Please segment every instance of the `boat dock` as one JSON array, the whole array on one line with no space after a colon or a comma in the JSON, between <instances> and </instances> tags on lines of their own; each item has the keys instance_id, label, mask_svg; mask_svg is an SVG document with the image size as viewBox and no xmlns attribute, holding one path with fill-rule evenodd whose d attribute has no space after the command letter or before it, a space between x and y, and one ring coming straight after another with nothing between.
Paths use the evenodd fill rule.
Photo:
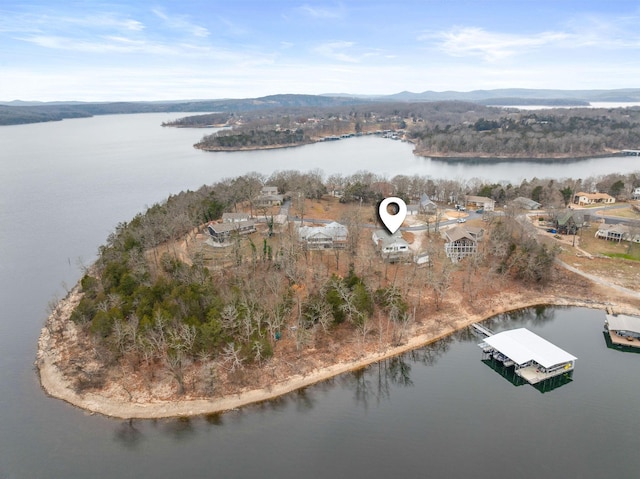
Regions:
<instances>
[{"instance_id":1,"label":"boat dock","mask_svg":"<svg viewBox=\"0 0 640 479\"><path fill-rule=\"evenodd\" d=\"M485 327L480 324L474 322L471 326L473 327L475 331L482 335L486 337L492 336L494 333L490 329Z\"/></svg>"},{"instance_id":2,"label":"boat dock","mask_svg":"<svg viewBox=\"0 0 640 479\"><path fill-rule=\"evenodd\" d=\"M605 328L609 335L612 343L617 346L627 347L640 348L640 317L626 315L606 314Z\"/></svg>"},{"instance_id":3,"label":"boat dock","mask_svg":"<svg viewBox=\"0 0 640 479\"><path fill-rule=\"evenodd\" d=\"M489 335L479 346L483 351L484 359L493 359L500 362L506 367L514 366L514 373L531 384L536 384L557 376L570 372L574 369L576 357L549 342L525 328L520 328Z\"/></svg>"}]
</instances>

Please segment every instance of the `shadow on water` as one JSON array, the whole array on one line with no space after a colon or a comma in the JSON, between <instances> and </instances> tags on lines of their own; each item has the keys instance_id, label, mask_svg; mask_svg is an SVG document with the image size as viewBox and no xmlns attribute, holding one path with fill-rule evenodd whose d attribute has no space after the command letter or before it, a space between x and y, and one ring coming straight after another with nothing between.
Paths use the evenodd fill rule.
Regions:
<instances>
[{"instance_id":1,"label":"shadow on water","mask_svg":"<svg viewBox=\"0 0 640 479\"><path fill-rule=\"evenodd\" d=\"M507 367L499 361L493 358L482 360L482 362L517 387L528 384L526 380L516 374L514 366ZM532 385L537 390L542 393L549 392L573 381L573 370L558 376L553 377Z\"/></svg>"},{"instance_id":2,"label":"shadow on water","mask_svg":"<svg viewBox=\"0 0 640 479\"><path fill-rule=\"evenodd\" d=\"M640 354L640 348L615 344L612 341L608 332L603 330L603 336L604 336L607 348L610 349L621 352L629 353L633 353Z\"/></svg>"},{"instance_id":3,"label":"shadow on water","mask_svg":"<svg viewBox=\"0 0 640 479\"><path fill-rule=\"evenodd\" d=\"M456 157L430 157L426 156L421 158L430 159L431 161L449 164L463 164L466 166L483 166L498 165L506 163L521 163L533 165L574 165L591 161L595 159L622 156L609 154L604 155L597 155L590 157L582 158L578 157L572 158L478 158Z\"/></svg>"},{"instance_id":4,"label":"shadow on water","mask_svg":"<svg viewBox=\"0 0 640 479\"><path fill-rule=\"evenodd\" d=\"M123 422L116 428L114 435L114 439L128 449L135 449L144 438L144 434L136 426L136 424L132 418Z\"/></svg>"},{"instance_id":5,"label":"shadow on water","mask_svg":"<svg viewBox=\"0 0 640 479\"><path fill-rule=\"evenodd\" d=\"M448 352L452 343L458 340L457 336L460 332L459 332L423 347L384 360L344 375L340 377L340 385L353 390L356 403L367 408L373 400L378 405L382 400L390 400L391 390L395 387L406 388L415 385L411 377L412 364L420 364L426 366L434 366L439 358Z\"/></svg>"},{"instance_id":6,"label":"shadow on water","mask_svg":"<svg viewBox=\"0 0 640 479\"><path fill-rule=\"evenodd\" d=\"M183 416L180 417L163 421L163 431L169 436L173 437L177 441L181 441L191 437L196 433L192 418Z\"/></svg>"},{"instance_id":7,"label":"shadow on water","mask_svg":"<svg viewBox=\"0 0 640 479\"><path fill-rule=\"evenodd\" d=\"M183 441L194 437L201 428L213 428L226 426L241 422L248 416L257 412L281 412L293 407L296 411L304 413L312 410L320 400L322 395L331 391L337 387L351 390L356 404L365 408L391 400L391 396L394 389L415 387L412 377L413 365L435 366L440 358L447 354L456 342L478 342L478 337L472 328L465 328L435 342L362 368L280 396L231 411L203 415L198 418L181 417L172 419L156 420L142 423L158 428L164 434L178 441ZM501 314L486 320L482 324L495 331L530 325L537 326L553 320L558 307L539 306ZM135 448L145 439L144 428L138 428L135 421L125 421L116 428L114 434L115 440L127 448ZM482 361L515 385L519 386L527 382L515 374L513 368L506 368L500 363L484 360ZM571 381L571 377L562 376L533 386L541 392L547 392Z\"/></svg>"},{"instance_id":8,"label":"shadow on water","mask_svg":"<svg viewBox=\"0 0 640 479\"><path fill-rule=\"evenodd\" d=\"M554 320L556 312L561 309L569 309L561 306L554 306L540 305L534 307L515 310L494 316L483 321L479 324L495 332L529 326L534 327L539 327ZM469 334L466 337L460 334L459 339L472 340L477 340L477 335ZM472 333L472 328L465 328L464 332Z\"/></svg>"}]
</instances>

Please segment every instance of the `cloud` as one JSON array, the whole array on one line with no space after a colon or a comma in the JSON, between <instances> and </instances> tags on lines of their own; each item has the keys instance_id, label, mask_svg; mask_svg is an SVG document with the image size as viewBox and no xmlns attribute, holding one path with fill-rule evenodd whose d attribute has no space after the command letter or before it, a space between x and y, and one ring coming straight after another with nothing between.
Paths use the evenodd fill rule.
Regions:
<instances>
[{"instance_id":1,"label":"cloud","mask_svg":"<svg viewBox=\"0 0 640 479\"><path fill-rule=\"evenodd\" d=\"M357 63L359 60L345 51L350 49L354 46L354 42L340 41L336 42L330 42L319 45L313 49L315 52L325 57L343 62L353 63Z\"/></svg>"},{"instance_id":2,"label":"cloud","mask_svg":"<svg viewBox=\"0 0 640 479\"><path fill-rule=\"evenodd\" d=\"M171 29L183 32L193 36L203 38L209 36L210 33L208 29L191 22L186 15L180 15L170 16L160 9L152 9L152 12L158 17L163 20L166 25Z\"/></svg>"},{"instance_id":3,"label":"cloud","mask_svg":"<svg viewBox=\"0 0 640 479\"><path fill-rule=\"evenodd\" d=\"M640 16L635 14L623 16L584 14L578 14L563 22L560 28L554 31L544 31L529 33L511 33L491 31L475 26L459 26L436 32L425 32L417 39L432 45L438 50L452 57L479 57L488 62L493 62L535 51L545 50L552 56L557 55L559 48L569 52L579 49L584 49L590 53L596 50L634 50L640 48L640 31L638 27Z\"/></svg>"},{"instance_id":4,"label":"cloud","mask_svg":"<svg viewBox=\"0 0 640 479\"><path fill-rule=\"evenodd\" d=\"M51 14L44 13L34 14L25 13L12 15L8 14L0 16L0 32L15 33L28 33L52 31L65 31L72 27L77 28L91 30L99 29L104 30L111 30L137 32L144 30L145 26L142 22L114 13L101 13L78 16Z\"/></svg>"},{"instance_id":5,"label":"cloud","mask_svg":"<svg viewBox=\"0 0 640 479\"><path fill-rule=\"evenodd\" d=\"M480 57L487 61L492 62L516 55L534 49L564 42L570 38L570 34L559 32L544 32L528 35L524 35L489 32L479 27L457 27L448 31L431 34L425 34L419 37L420 40L434 40L438 49L451 56L457 57L474 56Z\"/></svg>"},{"instance_id":6,"label":"cloud","mask_svg":"<svg viewBox=\"0 0 640 479\"><path fill-rule=\"evenodd\" d=\"M41 47L52 49L81 52L98 53L131 53L140 52L164 55L171 54L175 55L181 53L180 49L171 46L118 36L105 36L95 40L86 40L61 36L51 35L31 35L20 39Z\"/></svg>"},{"instance_id":7,"label":"cloud","mask_svg":"<svg viewBox=\"0 0 640 479\"><path fill-rule=\"evenodd\" d=\"M339 19L343 18L346 14L345 8L342 4L332 7L320 7L312 6L308 4L304 4L296 9L296 11L305 16L317 19Z\"/></svg>"}]
</instances>

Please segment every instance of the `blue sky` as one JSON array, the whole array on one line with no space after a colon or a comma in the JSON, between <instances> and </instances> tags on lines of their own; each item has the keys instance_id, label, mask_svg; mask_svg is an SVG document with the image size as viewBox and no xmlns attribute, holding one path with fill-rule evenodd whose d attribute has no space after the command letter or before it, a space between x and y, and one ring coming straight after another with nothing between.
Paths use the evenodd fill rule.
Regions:
<instances>
[{"instance_id":1,"label":"blue sky","mask_svg":"<svg viewBox=\"0 0 640 479\"><path fill-rule=\"evenodd\" d=\"M0 4L0 100L81 100L85 101L243 98L282 93L324 93L391 94L406 90L414 92L506 88L610 89L640 87L640 1L501 0L341 1L230 0L174 1L24 1L3 0Z\"/></svg>"}]
</instances>

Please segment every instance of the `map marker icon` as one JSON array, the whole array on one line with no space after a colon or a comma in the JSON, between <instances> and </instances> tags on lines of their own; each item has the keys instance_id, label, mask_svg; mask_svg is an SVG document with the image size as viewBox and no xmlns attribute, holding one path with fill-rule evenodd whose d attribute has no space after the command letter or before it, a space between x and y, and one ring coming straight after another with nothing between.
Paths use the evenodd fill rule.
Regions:
<instances>
[{"instance_id":1,"label":"map marker icon","mask_svg":"<svg viewBox=\"0 0 640 479\"><path fill-rule=\"evenodd\" d=\"M380 204L378 212L380 219L390 234L394 234L399 229L406 217L407 211L407 207L404 201L397 197L387 197ZM395 205L397 206L395 214L389 213L388 208L389 205Z\"/></svg>"}]
</instances>

